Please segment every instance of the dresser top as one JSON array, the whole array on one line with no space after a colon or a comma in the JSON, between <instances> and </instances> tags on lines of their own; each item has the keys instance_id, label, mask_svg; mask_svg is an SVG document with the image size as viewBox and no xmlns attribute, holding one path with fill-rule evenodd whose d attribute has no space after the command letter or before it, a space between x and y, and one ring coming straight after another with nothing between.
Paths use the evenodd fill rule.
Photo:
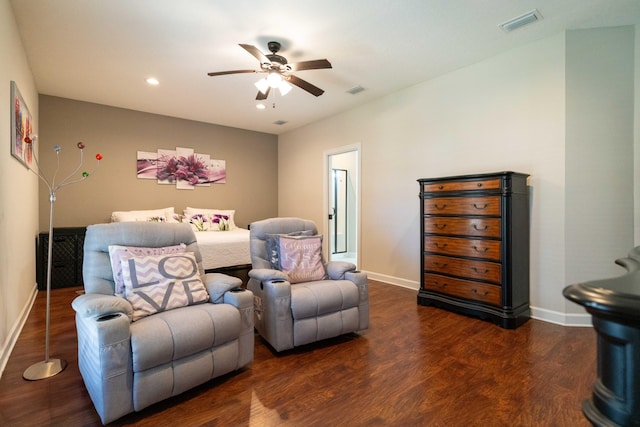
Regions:
<instances>
[{"instance_id":1,"label":"dresser top","mask_svg":"<svg viewBox=\"0 0 640 427\"><path fill-rule=\"evenodd\" d=\"M492 178L512 176L521 177L526 179L530 175L524 173L509 171L500 172L477 174L463 175L442 177L430 178L422 178L417 180L420 182L428 181L433 182L441 181L458 180L474 180Z\"/></svg>"}]
</instances>

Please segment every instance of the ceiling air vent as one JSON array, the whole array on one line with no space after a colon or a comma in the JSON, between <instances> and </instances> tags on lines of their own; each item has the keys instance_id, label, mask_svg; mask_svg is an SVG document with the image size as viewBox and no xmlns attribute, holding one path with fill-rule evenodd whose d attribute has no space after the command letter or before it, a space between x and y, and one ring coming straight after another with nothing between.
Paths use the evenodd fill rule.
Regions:
<instances>
[{"instance_id":1,"label":"ceiling air vent","mask_svg":"<svg viewBox=\"0 0 640 427\"><path fill-rule=\"evenodd\" d=\"M540 13L537 9L531 11L519 16L509 20L499 25L502 30L506 32L510 32L524 26L543 19L542 15Z\"/></svg>"},{"instance_id":2,"label":"ceiling air vent","mask_svg":"<svg viewBox=\"0 0 640 427\"><path fill-rule=\"evenodd\" d=\"M358 85L347 90L346 92L351 94L354 95L361 92L365 90L362 86Z\"/></svg>"},{"instance_id":3,"label":"ceiling air vent","mask_svg":"<svg viewBox=\"0 0 640 427\"><path fill-rule=\"evenodd\" d=\"M282 120L278 120L274 122L273 123L273 124L278 125L283 125L287 123L286 121Z\"/></svg>"}]
</instances>

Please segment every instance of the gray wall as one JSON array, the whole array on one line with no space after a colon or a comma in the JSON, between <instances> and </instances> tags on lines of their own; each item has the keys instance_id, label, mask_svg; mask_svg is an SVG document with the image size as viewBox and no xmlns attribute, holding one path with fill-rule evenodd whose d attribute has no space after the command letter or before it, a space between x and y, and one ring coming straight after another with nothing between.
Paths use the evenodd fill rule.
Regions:
<instances>
[{"instance_id":1,"label":"gray wall","mask_svg":"<svg viewBox=\"0 0 640 427\"><path fill-rule=\"evenodd\" d=\"M67 176L79 163L79 151L76 146L78 140L85 143L85 161L80 171L91 172L88 180L59 189L54 207L54 227L84 226L93 223L108 222L112 211L151 209L173 206L180 214L186 206L236 210L236 225L245 227L252 221L277 215L277 137L273 135L123 109L50 96L40 95L40 162L44 171L51 173L55 168L56 155L53 146L58 145L63 148L60 153L61 177ZM155 151L159 149L175 149L175 147L193 148L196 153L210 154L212 159L226 160L227 183L195 188L191 190L179 190L173 185L160 185L154 180L137 179L136 174L136 151ZM49 201L47 186L40 184L40 231L48 230ZM92 173L97 163L94 155L99 152L104 156L96 173Z\"/></svg>"}]
</instances>

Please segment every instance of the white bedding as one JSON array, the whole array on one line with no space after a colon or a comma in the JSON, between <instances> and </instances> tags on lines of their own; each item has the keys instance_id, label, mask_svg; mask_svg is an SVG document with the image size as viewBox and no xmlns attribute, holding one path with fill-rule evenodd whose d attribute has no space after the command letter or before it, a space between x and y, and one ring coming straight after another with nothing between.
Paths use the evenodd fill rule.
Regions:
<instances>
[{"instance_id":1,"label":"white bedding","mask_svg":"<svg viewBox=\"0 0 640 427\"><path fill-rule=\"evenodd\" d=\"M211 231L195 232L199 248L202 256L204 269L208 270L217 268L251 264L249 245L249 230L239 228L227 231Z\"/></svg>"}]
</instances>

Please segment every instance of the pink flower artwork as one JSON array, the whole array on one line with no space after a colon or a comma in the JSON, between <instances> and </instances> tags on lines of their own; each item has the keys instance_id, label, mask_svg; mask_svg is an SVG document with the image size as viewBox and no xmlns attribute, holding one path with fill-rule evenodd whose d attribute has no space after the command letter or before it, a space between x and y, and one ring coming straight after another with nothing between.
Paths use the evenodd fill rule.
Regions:
<instances>
[{"instance_id":1,"label":"pink flower artwork","mask_svg":"<svg viewBox=\"0 0 640 427\"><path fill-rule=\"evenodd\" d=\"M222 160L212 160L208 154L195 154L193 149L178 147L174 150L160 149L154 152L137 151L137 177L141 179L156 179L159 184L173 184L178 189L193 189L197 186L208 186L212 183L226 183L226 162Z\"/></svg>"}]
</instances>

